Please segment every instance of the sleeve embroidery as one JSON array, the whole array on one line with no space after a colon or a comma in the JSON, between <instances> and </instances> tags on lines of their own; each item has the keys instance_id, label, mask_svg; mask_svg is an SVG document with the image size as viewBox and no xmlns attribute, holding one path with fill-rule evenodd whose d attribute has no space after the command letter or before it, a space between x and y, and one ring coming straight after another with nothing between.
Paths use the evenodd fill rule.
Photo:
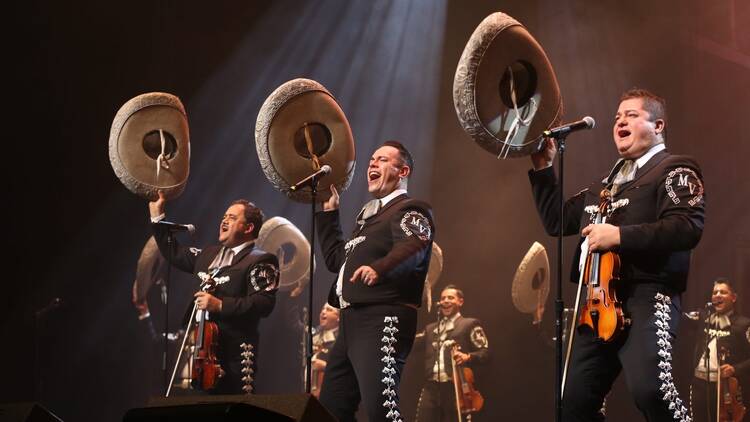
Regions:
<instances>
[{"instance_id":1,"label":"sleeve embroidery","mask_svg":"<svg viewBox=\"0 0 750 422\"><path fill-rule=\"evenodd\" d=\"M479 348L488 348L488 341L486 336L481 326L475 326L472 330L470 336L472 342L475 347Z\"/></svg>"},{"instance_id":2,"label":"sleeve embroidery","mask_svg":"<svg viewBox=\"0 0 750 422\"><path fill-rule=\"evenodd\" d=\"M403 216L400 223L400 227L407 236L415 236L424 241L431 239L432 229L429 220L423 214L418 211L408 211Z\"/></svg>"},{"instance_id":3,"label":"sleeve embroidery","mask_svg":"<svg viewBox=\"0 0 750 422\"><path fill-rule=\"evenodd\" d=\"M687 197L691 198L687 201L690 206L694 206L700 203L703 197L704 190L702 181L692 169L684 167L678 167L668 173L665 183L665 187L667 194L676 206Z\"/></svg>"},{"instance_id":4,"label":"sleeve embroidery","mask_svg":"<svg viewBox=\"0 0 750 422\"><path fill-rule=\"evenodd\" d=\"M276 266L268 263L261 263L254 266L250 272L249 277L250 287L255 291L259 291L264 289L267 291L272 291L278 288L279 272Z\"/></svg>"}]
</instances>

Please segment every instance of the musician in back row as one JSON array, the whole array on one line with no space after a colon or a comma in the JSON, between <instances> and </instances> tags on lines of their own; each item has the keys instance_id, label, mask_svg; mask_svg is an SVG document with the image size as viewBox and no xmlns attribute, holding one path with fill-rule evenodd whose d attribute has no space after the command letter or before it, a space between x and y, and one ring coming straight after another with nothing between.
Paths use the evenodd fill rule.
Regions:
<instances>
[{"instance_id":1,"label":"musician in back row","mask_svg":"<svg viewBox=\"0 0 750 422\"><path fill-rule=\"evenodd\" d=\"M748 395L750 395L750 319L739 314L736 309L737 293L728 279L719 277L713 284L711 299L713 312L694 316L700 325L701 333L697 338L693 363L694 375L691 387L691 410L695 422L706 421L716 421L717 372L725 382L729 378L736 378L742 393L738 404L748 408ZM746 421L750 420L746 411L744 419L729 419ZM729 386L723 382L724 387Z\"/></svg>"},{"instance_id":2,"label":"musician in back row","mask_svg":"<svg viewBox=\"0 0 750 422\"><path fill-rule=\"evenodd\" d=\"M310 391L313 396L319 397L323 379L329 355L338 335L339 323L339 310L326 303L323 306L319 315L319 324L313 336L312 377L312 385Z\"/></svg>"},{"instance_id":3,"label":"musician in back row","mask_svg":"<svg viewBox=\"0 0 750 422\"><path fill-rule=\"evenodd\" d=\"M263 212L252 203L242 199L232 202L224 214L219 227L218 244L201 249L183 246L174 241L170 250L167 240L169 226L159 223L165 219L165 197L160 191L159 198L149 204L150 215L156 241L163 256L173 265L181 270L197 275L196 287L201 280L212 278L216 285L215 290L211 293L198 290L194 295L197 309L208 312L208 319L217 323L219 330L218 360L225 374L219 378L217 387L209 392L216 394L240 394L252 392L252 373L255 369L259 343L258 325L261 318L268 316L274 308L279 275L277 257L254 246L263 221ZM241 344L252 345L251 355L242 354L248 350Z\"/></svg>"},{"instance_id":4,"label":"musician in back row","mask_svg":"<svg viewBox=\"0 0 750 422\"><path fill-rule=\"evenodd\" d=\"M425 383L420 396L417 412L417 421L426 422L457 421L458 417L453 375L453 361L458 366L465 366L473 369L475 377L477 368L488 361L490 354L486 335L478 319L465 317L460 313L464 303L464 293L455 285L448 285L442 290L438 306L439 322L434 322L426 326L423 336L425 355Z\"/></svg>"},{"instance_id":5,"label":"musician in back row","mask_svg":"<svg viewBox=\"0 0 750 422\"><path fill-rule=\"evenodd\" d=\"M589 325L579 326L575 332L573 348L562 401L563 421L603 421L602 403L619 373L624 370L627 385L636 405L647 421L689 421L687 402L679 397L671 372L672 350L681 313L680 296L686 287L691 251L701 238L704 224L704 193L700 168L693 158L670 154L665 147L667 120L665 100L645 90L635 89L624 93L614 117L612 132L614 143L620 158L610 173L597 177L593 183L564 203L564 227L560 227L561 216L558 201L562 192L552 167L557 148L554 140L548 139L543 150L531 156L533 167L529 172L533 195L545 229L551 235L557 235L560 230L566 235L580 234L581 238L573 263L573 281L578 283L581 254L585 258L589 251L618 253L621 260L620 281L615 281L616 293L622 302L626 323L625 329L608 342L598 341ZM604 189L611 190L613 205L611 214L604 224L591 224L600 204L600 192Z\"/></svg>"}]
</instances>

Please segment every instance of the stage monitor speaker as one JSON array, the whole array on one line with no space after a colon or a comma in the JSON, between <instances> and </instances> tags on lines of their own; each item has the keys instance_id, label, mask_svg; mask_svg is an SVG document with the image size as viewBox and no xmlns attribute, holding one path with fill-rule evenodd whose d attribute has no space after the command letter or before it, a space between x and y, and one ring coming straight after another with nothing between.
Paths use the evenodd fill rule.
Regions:
<instances>
[{"instance_id":1,"label":"stage monitor speaker","mask_svg":"<svg viewBox=\"0 0 750 422\"><path fill-rule=\"evenodd\" d=\"M0 422L62 422L62 420L52 413L37 403L26 402L24 403L0 403Z\"/></svg>"},{"instance_id":2,"label":"stage monitor speaker","mask_svg":"<svg viewBox=\"0 0 750 422\"><path fill-rule=\"evenodd\" d=\"M287 395L230 395L208 396L188 396L164 398L155 398L150 401L147 407L132 409L124 414L123 422L163 422L200 420L205 421L252 421L275 422L334 422L335 418L312 396L305 394L291 394Z\"/></svg>"}]
</instances>

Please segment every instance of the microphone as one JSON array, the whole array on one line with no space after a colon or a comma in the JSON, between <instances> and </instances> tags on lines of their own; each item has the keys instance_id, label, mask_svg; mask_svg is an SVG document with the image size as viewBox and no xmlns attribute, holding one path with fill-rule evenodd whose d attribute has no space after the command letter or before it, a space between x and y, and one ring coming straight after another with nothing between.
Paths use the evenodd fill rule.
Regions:
<instances>
[{"instance_id":1,"label":"microphone","mask_svg":"<svg viewBox=\"0 0 750 422\"><path fill-rule=\"evenodd\" d=\"M156 223L155 224L165 227L170 231L175 232L185 231L189 232L189 234L193 235L195 231L195 226L191 224L181 224L165 221L163 220Z\"/></svg>"},{"instance_id":2,"label":"microphone","mask_svg":"<svg viewBox=\"0 0 750 422\"><path fill-rule=\"evenodd\" d=\"M50 303L43 308L38 310L35 312L36 318L40 319L40 318L44 317L49 313L56 310L61 307L64 303L62 299L58 297L54 297L50 302Z\"/></svg>"},{"instance_id":3,"label":"microphone","mask_svg":"<svg viewBox=\"0 0 750 422\"><path fill-rule=\"evenodd\" d=\"M139 319L143 325L145 325L149 335L150 339L155 343L159 341L159 337L153 323L150 313L147 312L144 317L139 317Z\"/></svg>"},{"instance_id":4,"label":"microphone","mask_svg":"<svg viewBox=\"0 0 750 422\"><path fill-rule=\"evenodd\" d=\"M553 138L557 139L566 137L570 133L574 131L585 129L591 129L595 127L595 120L589 116L585 116L584 118L578 121L570 123L550 129L544 131L542 136L549 138Z\"/></svg>"},{"instance_id":5,"label":"microphone","mask_svg":"<svg viewBox=\"0 0 750 422\"><path fill-rule=\"evenodd\" d=\"M305 186L310 185L318 182L319 178L330 173L332 169L328 164L322 166L319 170L303 179L290 187L290 191L296 191Z\"/></svg>"},{"instance_id":6,"label":"microphone","mask_svg":"<svg viewBox=\"0 0 750 422\"><path fill-rule=\"evenodd\" d=\"M700 315L701 311L691 311L689 312L683 312L684 316L691 320L696 321L697 321L700 319Z\"/></svg>"},{"instance_id":7,"label":"microphone","mask_svg":"<svg viewBox=\"0 0 750 422\"><path fill-rule=\"evenodd\" d=\"M683 312L684 316L691 320L692 320L696 321L700 319L700 317L702 310L693 310L695 311L687 312ZM707 302L704 307L704 309L709 310L713 309L715 305L713 302Z\"/></svg>"}]
</instances>

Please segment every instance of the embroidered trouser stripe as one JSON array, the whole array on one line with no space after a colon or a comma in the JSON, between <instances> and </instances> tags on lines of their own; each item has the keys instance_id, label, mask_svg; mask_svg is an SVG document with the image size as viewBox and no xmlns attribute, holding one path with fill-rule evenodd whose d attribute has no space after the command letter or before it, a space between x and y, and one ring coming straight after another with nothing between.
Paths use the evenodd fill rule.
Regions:
<instances>
[{"instance_id":1,"label":"embroidered trouser stripe","mask_svg":"<svg viewBox=\"0 0 750 422\"><path fill-rule=\"evenodd\" d=\"M633 323L611 343L603 343L595 340L591 329L587 326L577 328L563 402L563 421L604 421L600 411L605 397L618 375L623 372L627 386L636 405L647 421L652 422L690 421L685 405L680 399L672 377L672 347L679 319L679 296L666 294L666 287L659 284L633 283L627 281L627 291L619 292L624 302L624 311Z\"/></svg>"},{"instance_id":2,"label":"embroidered trouser stripe","mask_svg":"<svg viewBox=\"0 0 750 422\"><path fill-rule=\"evenodd\" d=\"M243 384L242 391L247 394L251 394L253 391L253 376L254 372L253 368L254 362L254 353L252 344L246 343L242 343L240 346L240 354L242 358L241 363L242 367L241 372L242 375L241 380Z\"/></svg>"},{"instance_id":3,"label":"embroidered trouser stripe","mask_svg":"<svg viewBox=\"0 0 750 422\"><path fill-rule=\"evenodd\" d=\"M396 305L378 305L356 306L342 309L340 316L339 336L330 353L320 397L321 403L339 420L343 422L353 421L360 400L370 422L391 422L403 419L398 404L398 389L400 378L405 362L413 343L416 330L416 310L408 307Z\"/></svg>"},{"instance_id":4,"label":"embroidered trouser stripe","mask_svg":"<svg viewBox=\"0 0 750 422\"><path fill-rule=\"evenodd\" d=\"M661 383L659 391L663 393L662 399L668 405L668 409L672 412L674 420L682 422L690 422L691 420L687 409L679 395L673 379L671 362L672 360L672 353L671 334L669 333L671 317L671 298L661 293L656 293L655 297L654 312L657 338L658 354L660 358L658 365L660 371L659 376Z\"/></svg>"},{"instance_id":5,"label":"embroidered trouser stripe","mask_svg":"<svg viewBox=\"0 0 750 422\"><path fill-rule=\"evenodd\" d=\"M396 361L394 357L396 351L394 344L398 341L395 336L398 332L398 317L394 315L384 317L384 321L383 336L381 340L383 343L381 350L384 354L381 360L384 364L382 371L384 375L382 382L385 387L382 393L384 397L383 406L388 409L386 417L394 422L403 422L398 408L397 393L394 389L396 382L394 378L396 374Z\"/></svg>"}]
</instances>

